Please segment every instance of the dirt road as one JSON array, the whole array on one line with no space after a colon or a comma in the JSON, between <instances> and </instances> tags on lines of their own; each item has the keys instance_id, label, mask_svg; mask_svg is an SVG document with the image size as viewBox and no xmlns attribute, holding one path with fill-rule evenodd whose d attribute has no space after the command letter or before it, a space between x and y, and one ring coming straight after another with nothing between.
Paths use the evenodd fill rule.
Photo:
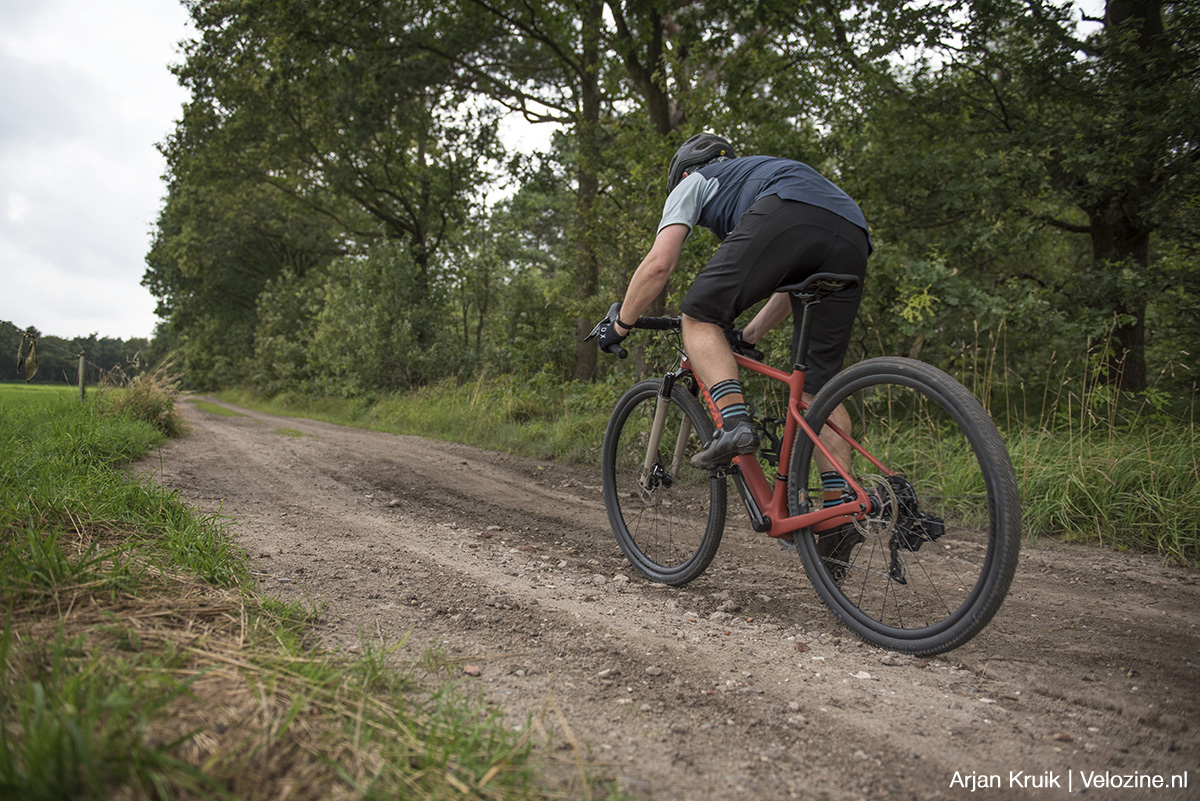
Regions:
<instances>
[{"instance_id":1,"label":"dirt road","mask_svg":"<svg viewBox=\"0 0 1200 801\"><path fill-rule=\"evenodd\" d=\"M238 409L242 416L220 416L183 403L192 432L136 466L205 510L229 517L267 592L321 604L328 646L353 648L362 634L392 642L410 634L406 651L419 655L432 645L481 671L467 681L518 725L539 715L562 745L574 737L600 772L617 777L633 799L749 799L1068 798L1069 789L1091 798L1200 798L1200 582L1194 573L1160 566L1156 559L1042 540L1025 544L1013 590L994 622L970 644L938 658L918 659L876 651L844 632L809 587L798 558L748 530L733 504L724 542L708 573L681 590L648 583L630 569L610 533L600 496L598 471ZM1169 787L1186 774L1187 789ZM1131 781L1141 789L1112 788Z\"/></svg>"}]
</instances>

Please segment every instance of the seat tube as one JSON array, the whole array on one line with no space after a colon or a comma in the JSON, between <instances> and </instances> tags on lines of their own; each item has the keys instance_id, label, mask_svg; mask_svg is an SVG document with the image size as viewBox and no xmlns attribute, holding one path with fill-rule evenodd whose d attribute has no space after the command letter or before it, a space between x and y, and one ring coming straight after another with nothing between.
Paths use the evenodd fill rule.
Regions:
<instances>
[{"instance_id":1,"label":"seat tube","mask_svg":"<svg viewBox=\"0 0 1200 801\"><path fill-rule=\"evenodd\" d=\"M785 380L789 390L788 403L781 443L779 459L777 466L777 480L787 483L792 450L794 445L796 435L800 427L798 422L803 416L805 407L803 401L803 396L806 374L805 370L795 369Z\"/></svg>"},{"instance_id":2,"label":"seat tube","mask_svg":"<svg viewBox=\"0 0 1200 801\"><path fill-rule=\"evenodd\" d=\"M813 305L818 302L816 299L800 298L793 295L793 314L795 314L795 305L799 304L802 308L800 319L800 325L793 341L792 361L794 371L806 371L813 318L811 311Z\"/></svg>"}]
</instances>

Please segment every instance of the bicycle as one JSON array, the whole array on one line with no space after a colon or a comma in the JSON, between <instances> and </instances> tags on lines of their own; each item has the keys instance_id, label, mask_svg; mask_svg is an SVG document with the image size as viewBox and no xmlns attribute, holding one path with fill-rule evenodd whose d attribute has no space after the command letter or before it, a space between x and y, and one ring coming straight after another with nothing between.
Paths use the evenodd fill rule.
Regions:
<instances>
[{"instance_id":1,"label":"bicycle","mask_svg":"<svg viewBox=\"0 0 1200 801\"><path fill-rule=\"evenodd\" d=\"M783 286L803 311L792 351L792 371L786 372L735 351L738 366L787 385L786 417L756 420L763 446L757 453L735 457L727 469L699 470L688 459L711 439L721 416L682 348L679 317L642 317L634 326L671 334L680 361L663 378L638 381L617 401L604 437L602 461L603 497L612 529L627 559L646 578L678 587L702 575L718 550L727 517L727 478L734 483L754 531L792 544L822 602L856 635L879 648L926 656L958 647L983 630L1001 606L1015 573L1020 543L1020 504L1012 463L998 431L978 399L950 375L930 365L902 357L874 357L841 370L807 403L802 399L813 306L832 293L857 287L856 277L821 272L797 284ZM839 499L824 500L817 464L833 465L847 485ZM840 442L851 448L852 463L845 467L834 458L829 446ZM768 483L761 461L777 472ZM614 304L605 321L616 319L620 304ZM612 348L623 359L624 347Z\"/></svg>"}]
</instances>

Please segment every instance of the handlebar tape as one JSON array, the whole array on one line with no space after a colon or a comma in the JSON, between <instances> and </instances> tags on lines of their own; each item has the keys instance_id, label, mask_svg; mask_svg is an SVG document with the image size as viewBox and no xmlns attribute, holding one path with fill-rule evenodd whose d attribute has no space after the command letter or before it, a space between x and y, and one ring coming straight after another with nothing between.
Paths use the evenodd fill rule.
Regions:
<instances>
[{"instance_id":1,"label":"handlebar tape","mask_svg":"<svg viewBox=\"0 0 1200 801\"><path fill-rule=\"evenodd\" d=\"M681 328L681 322L679 317L639 317L634 326L636 328L655 330L674 330Z\"/></svg>"}]
</instances>

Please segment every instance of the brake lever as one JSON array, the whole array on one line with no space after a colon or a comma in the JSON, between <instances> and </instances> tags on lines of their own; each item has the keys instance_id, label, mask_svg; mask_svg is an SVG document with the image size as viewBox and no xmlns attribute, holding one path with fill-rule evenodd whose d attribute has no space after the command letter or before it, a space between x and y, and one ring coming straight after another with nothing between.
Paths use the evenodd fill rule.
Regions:
<instances>
[{"instance_id":1,"label":"brake lever","mask_svg":"<svg viewBox=\"0 0 1200 801\"><path fill-rule=\"evenodd\" d=\"M621 302L614 302L610 307L605 318L597 323L590 333L582 340L585 342L590 341L598 336L602 327L606 324L611 324L616 322L619 318ZM606 352L615 355L620 359L626 359L629 353L619 344L610 345Z\"/></svg>"}]
</instances>

